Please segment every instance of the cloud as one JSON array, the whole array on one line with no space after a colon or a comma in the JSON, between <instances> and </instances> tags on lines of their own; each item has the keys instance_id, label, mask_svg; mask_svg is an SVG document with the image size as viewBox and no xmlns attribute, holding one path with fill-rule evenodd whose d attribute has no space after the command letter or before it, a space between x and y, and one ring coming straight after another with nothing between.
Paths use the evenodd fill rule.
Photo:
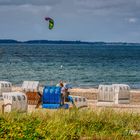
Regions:
<instances>
[{"instance_id":1,"label":"cloud","mask_svg":"<svg viewBox=\"0 0 140 140\"><path fill-rule=\"evenodd\" d=\"M41 5L39 6L27 4L23 4L25 5L14 6L16 5L8 6L2 6L0 9L0 16L1 18L5 18L7 17L12 18L13 16L13 18L17 16L17 15L20 16L21 14L21 18L23 16L28 16L30 15L31 17L31 14L37 15L39 14L43 15L44 12L44 14L50 12L52 10L52 6L44 5L46 6L41 6Z\"/></svg>"},{"instance_id":2,"label":"cloud","mask_svg":"<svg viewBox=\"0 0 140 140\"><path fill-rule=\"evenodd\" d=\"M96 9L102 9L115 8L123 4L123 2L121 1L105 0L107 1L101 0L76 0L75 3L77 5L81 7L81 6L85 8L93 8L93 10Z\"/></svg>"},{"instance_id":3,"label":"cloud","mask_svg":"<svg viewBox=\"0 0 140 140\"><path fill-rule=\"evenodd\" d=\"M59 0L0 0L0 4L1 6L4 5L24 5L28 4L35 5L55 5L61 3L62 0L57 1Z\"/></svg>"},{"instance_id":4,"label":"cloud","mask_svg":"<svg viewBox=\"0 0 140 140\"><path fill-rule=\"evenodd\" d=\"M56 12L58 9L59 13L61 11L64 15L65 13L67 14L75 13L81 14L85 13L85 15L90 13L91 14L99 16L100 15L105 15L122 16L131 17L135 16L135 15L140 17L140 1L138 0L0 0L0 6L18 6L25 5L44 6L52 6L50 7L55 8Z\"/></svg>"},{"instance_id":5,"label":"cloud","mask_svg":"<svg viewBox=\"0 0 140 140\"><path fill-rule=\"evenodd\" d=\"M136 23L137 22L137 18L129 18L128 21L130 23Z\"/></svg>"},{"instance_id":6,"label":"cloud","mask_svg":"<svg viewBox=\"0 0 140 140\"><path fill-rule=\"evenodd\" d=\"M19 39L37 38L37 37L51 39L83 39L107 40L111 40L111 38L120 40L120 38L125 39L124 36L128 37L129 33L131 35L133 31L139 34L140 4L140 0L0 0L0 16L1 20L0 25L0 37L6 36L10 34L10 39L15 34ZM55 21L55 26L53 31L49 32L47 29L47 25L43 18L46 16L51 16ZM134 39L136 35L134 33ZM133 36L133 34L130 38L130 40Z\"/></svg>"},{"instance_id":7,"label":"cloud","mask_svg":"<svg viewBox=\"0 0 140 140\"><path fill-rule=\"evenodd\" d=\"M134 15L139 16L140 16L140 4L139 0L75 0L75 4L78 8L77 9L81 12L89 13L89 12L95 15L95 14L100 15L105 15L122 16L129 16L129 17Z\"/></svg>"}]
</instances>

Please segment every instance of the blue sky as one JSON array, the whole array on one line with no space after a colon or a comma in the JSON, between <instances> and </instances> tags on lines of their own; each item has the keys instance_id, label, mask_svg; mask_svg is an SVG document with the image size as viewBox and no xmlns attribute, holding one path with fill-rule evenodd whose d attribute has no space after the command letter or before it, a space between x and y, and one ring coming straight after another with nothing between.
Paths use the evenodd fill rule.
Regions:
<instances>
[{"instance_id":1,"label":"blue sky","mask_svg":"<svg viewBox=\"0 0 140 140\"><path fill-rule=\"evenodd\" d=\"M26 40L37 39L60 40L70 40L93 41L120 42L140 42L140 0L0 0L0 39L14 39L23 41ZM55 22L54 30L48 30L48 23L44 19L47 15L53 18Z\"/></svg>"}]
</instances>

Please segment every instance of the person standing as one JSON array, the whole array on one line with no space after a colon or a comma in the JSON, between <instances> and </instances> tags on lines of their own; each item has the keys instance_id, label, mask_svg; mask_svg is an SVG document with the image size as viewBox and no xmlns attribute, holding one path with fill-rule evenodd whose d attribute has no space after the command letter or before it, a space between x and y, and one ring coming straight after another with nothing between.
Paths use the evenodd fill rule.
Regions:
<instances>
[{"instance_id":1,"label":"person standing","mask_svg":"<svg viewBox=\"0 0 140 140\"><path fill-rule=\"evenodd\" d=\"M65 95L65 89L63 83L61 81L60 85L61 89L61 104L64 105Z\"/></svg>"}]
</instances>

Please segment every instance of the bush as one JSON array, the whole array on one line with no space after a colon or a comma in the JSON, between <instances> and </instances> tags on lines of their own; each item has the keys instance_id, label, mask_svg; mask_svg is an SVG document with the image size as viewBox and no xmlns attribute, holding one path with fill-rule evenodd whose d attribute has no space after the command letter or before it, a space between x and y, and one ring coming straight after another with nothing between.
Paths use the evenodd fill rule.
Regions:
<instances>
[{"instance_id":1,"label":"bush","mask_svg":"<svg viewBox=\"0 0 140 140\"><path fill-rule=\"evenodd\" d=\"M135 136L130 132L135 131L139 131L140 127L140 115L138 114L120 112L116 112L112 110L108 109L100 110L81 110L83 111L77 110L67 110L47 111L43 109L43 111L40 111L36 113L28 114L20 114L13 112L14 113L4 114L0 114L0 138L3 139L30 139L28 140L37 139L44 139L63 140L67 140L90 139L108 139L106 140L113 139L119 140L126 139L138 139L140 136L139 132Z\"/></svg>"}]
</instances>

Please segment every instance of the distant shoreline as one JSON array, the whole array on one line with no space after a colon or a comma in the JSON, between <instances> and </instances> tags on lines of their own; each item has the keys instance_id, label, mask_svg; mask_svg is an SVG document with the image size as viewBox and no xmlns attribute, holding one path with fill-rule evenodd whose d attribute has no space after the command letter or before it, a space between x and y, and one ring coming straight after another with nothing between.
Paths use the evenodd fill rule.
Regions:
<instances>
[{"instance_id":1,"label":"distant shoreline","mask_svg":"<svg viewBox=\"0 0 140 140\"><path fill-rule=\"evenodd\" d=\"M41 45L46 44L78 44L83 45L81 44L85 45L83 44L90 45L123 45L127 46L132 45L139 46L140 44L140 43L135 43L119 42L99 42L101 41L97 42L93 42L81 41L73 41L57 40L32 40L24 41L20 41L9 39L0 39L0 44L9 44L7 45L12 44L22 44L20 45L25 44L34 44L32 45L37 44L43 44Z\"/></svg>"}]
</instances>

